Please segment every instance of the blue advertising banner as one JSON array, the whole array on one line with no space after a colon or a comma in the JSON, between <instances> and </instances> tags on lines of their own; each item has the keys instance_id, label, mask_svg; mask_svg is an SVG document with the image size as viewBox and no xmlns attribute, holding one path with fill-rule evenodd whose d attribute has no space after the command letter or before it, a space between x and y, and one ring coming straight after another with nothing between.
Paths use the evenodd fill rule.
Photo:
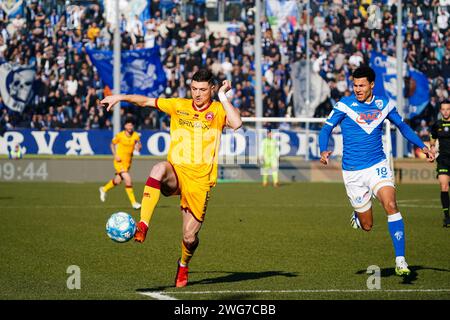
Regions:
<instances>
[{"instance_id":1,"label":"blue advertising banner","mask_svg":"<svg viewBox=\"0 0 450 320\"><path fill-rule=\"evenodd\" d=\"M90 130L34 131L30 129L7 131L0 138L0 154L7 155L18 144L23 154L31 154L54 155L111 155L110 144L113 137L112 131L106 130ZM320 158L318 143L318 131L311 130L307 136L305 132L287 131L274 131L273 135L278 139L281 156L305 156L308 151L310 160ZM259 156L256 140L256 132L252 129L245 130L241 129L237 131L227 130L223 133L219 152L220 156L231 157L236 156L255 157ZM142 150L134 155L144 155L163 156L167 155L170 143L170 135L168 131L144 130L138 132L141 138ZM330 147L334 148L333 156L342 156L342 134L333 134L330 140Z\"/></svg>"}]
</instances>

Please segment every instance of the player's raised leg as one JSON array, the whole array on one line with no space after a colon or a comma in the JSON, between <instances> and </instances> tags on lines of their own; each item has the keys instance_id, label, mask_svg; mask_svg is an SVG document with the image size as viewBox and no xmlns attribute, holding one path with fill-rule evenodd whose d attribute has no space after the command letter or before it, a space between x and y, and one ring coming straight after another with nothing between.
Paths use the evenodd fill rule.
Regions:
<instances>
[{"instance_id":1,"label":"player's raised leg","mask_svg":"<svg viewBox=\"0 0 450 320\"><path fill-rule=\"evenodd\" d=\"M396 201L395 190L394 186L382 186L377 192L377 197L380 201L387 215L389 232L393 243L396 259L396 266L395 271L398 276L406 276L411 273L405 258L405 235L404 224L401 213L399 212Z\"/></svg>"},{"instance_id":2,"label":"player's raised leg","mask_svg":"<svg viewBox=\"0 0 450 320\"><path fill-rule=\"evenodd\" d=\"M349 171L343 170L343 177L347 195L354 210L352 213L350 221L351 226L355 229L362 229L369 232L372 229L373 221L371 196L372 198L372 192L365 180L364 171Z\"/></svg>"},{"instance_id":3,"label":"player's raised leg","mask_svg":"<svg viewBox=\"0 0 450 320\"><path fill-rule=\"evenodd\" d=\"M199 242L198 233L202 225L202 223L196 219L194 217L192 213L190 213L188 209L182 209L183 221L183 237L182 244L181 257L178 262L177 275L176 273L175 286L178 287L186 287L188 280L188 265L191 260L194 253L198 246Z\"/></svg>"},{"instance_id":4,"label":"player's raised leg","mask_svg":"<svg viewBox=\"0 0 450 320\"><path fill-rule=\"evenodd\" d=\"M141 203L140 221L137 225L137 230L135 234L135 241L143 243L145 240L149 224L156 206L160 197L162 184L171 193L176 191L178 187L178 183L175 171L170 163L166 161L157 164L153 167L144 187L143 195Z\"/></svg>"},{"instance_id":5,"label":"player's raised leg","mask_svg":"<svg viewBox=\"0 0 450 320\"><path fill-rule=\"evenodd\" d=\"M356 229L360 228L365 231L369 231L372 229L373 223L373 216L372 209L371 207L365 211L365 207L364 209L355 209L351 217L351 224L354 229Z\"/></svg>"},{"instance_id":6,"label":"player's raised leg","mask_svg":"<svg viewBox=\"0 0 450 320\"><path fill-rule=\"evenodd\" d=\"M439 173L438 178L440 185L441 192L440 195L442 207L444 215L444 219L443 224L444 227L448 227L450 225L449 206L449 193L448 195L449 187L449 176L446 174L440 174Z\"/></svg>"},{"instance_id":7,"label":"player's raised leg","mask_svg":"<svg viewBox=\"0 0 450 320\"><path fill-rule=\"evenodd\" d=\"M106 183L105 185L100 187L99 189L100 195L100 200L103 202L105 202L107 192L113 188L121 183L122 179L119 174L116 173L115 177Z\"/></svg>"},{"instance_id":8,"label":"player's raised leg","mask_svg":"<svg viewBox=\"0 0 450 320\"><path fill-rule=\"evenodd\" d=\"M132 185L132 182L130 174L127 172L122 172L121 175L125 183L125 190L129 200L131 204L134 209L139 209L141 208L141 204L137 202L135 197Z\"/></svg>"}]
</instances>

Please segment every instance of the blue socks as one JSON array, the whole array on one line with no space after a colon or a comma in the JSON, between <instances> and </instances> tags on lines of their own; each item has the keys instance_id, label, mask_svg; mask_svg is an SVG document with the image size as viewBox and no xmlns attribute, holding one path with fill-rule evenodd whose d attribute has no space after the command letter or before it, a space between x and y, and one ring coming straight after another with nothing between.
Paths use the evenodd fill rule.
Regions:
<instances>
[{"instance_id":1,"label":"blue socks","mask_svg":"<svg viewBox=\"0 0 450 320\"><path fill-rule=\"evenodd\" d=\"M395 252L396 257L405 257L405 238L404 225L402 217L400 211L392 215L388 215L388 225L389 231L393 244Z\"/></svg>"}]
</instances>

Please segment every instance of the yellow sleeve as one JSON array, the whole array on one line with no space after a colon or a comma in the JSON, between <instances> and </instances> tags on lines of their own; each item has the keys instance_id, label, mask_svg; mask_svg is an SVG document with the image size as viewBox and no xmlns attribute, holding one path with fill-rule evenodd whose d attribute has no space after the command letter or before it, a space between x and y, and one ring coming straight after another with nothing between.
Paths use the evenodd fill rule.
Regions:
<instances>
[{"instance_id":1,"label":"yellow sleeve","mask_svg":"<svg viewBox=\"0 0 450 320\"><path fill-rule=\"evenodd\" d=\"M157 98L155 103L157 109L171 115L175 113L176 107L177 98Z\"/></svg>"},{"instance_id":2,"label":"yellow sleeve","mask_svg":"<svg viewBox=\"0 0 450 320\"><path fill-rule=\"evenodd\" d=\"M135 142L140 142L140 135L136 132L134 132L135 137L134 138Z\"/></svg>"},{"instance_id":3,"label":"yellow sleeve","mask_svg":"<svg viewBox=\"0 0 450 320\"><path fill-rule=\"evenodd\" d=\"M116 134L116 136L112 139L112 143L116 145L116 144L120 143L120 133Z\"/></svg>"}]
</instances>

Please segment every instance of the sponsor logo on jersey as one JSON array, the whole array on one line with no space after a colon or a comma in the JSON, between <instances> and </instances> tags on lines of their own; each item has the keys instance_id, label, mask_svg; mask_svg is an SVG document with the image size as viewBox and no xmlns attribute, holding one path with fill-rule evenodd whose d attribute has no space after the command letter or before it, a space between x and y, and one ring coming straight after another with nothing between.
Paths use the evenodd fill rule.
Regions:
<instances>
[{"instance_id":1,"label":"sponsor logo on jersey","mask_svg":"<svg viewBox=\"0 0 450 320\"><path fill-rule=\"evenodd\" d=\"M358 105L358 103L356 102L354 102L350 105L353 107L357 107Z\"/></svg>"},{"instance_id":2,"label":"sponsor logo on jersey","mask_svg":"<svg viewBox=\"0 0 450 320\"><path fill-rule=\"evenodd\" d=\"M200 128L205 130L209 130L210 128L210 126L206 123L204 123L200 121L192 121L181 119L179 119L179 125L182 126L186 126L192 128Z\"/></svg>"},{"instance_id":3,"label":"sponsor logo on jersey","mask_svg":"<svg viewBox=\"0 0 450 320\"><path fill-rule=\"evenodd\" d=\"M365 123L369 124L374 121L380 118L382 114L379 110L372 110L368 111L359 113L358 117L356 118L356 122L360 124L364 124Z\"/></svg>"},{"instance_id":4,"label":"sponsor logo on jersey","mask_svg":"<svg viewBox=\"0 0 450 320\"><path fill-rule=\"evenodd\" d=\"M191 114L187 111L183 110L176 110L176 113L179 115L189 116Z\"/></svg>"}]
</instances>

